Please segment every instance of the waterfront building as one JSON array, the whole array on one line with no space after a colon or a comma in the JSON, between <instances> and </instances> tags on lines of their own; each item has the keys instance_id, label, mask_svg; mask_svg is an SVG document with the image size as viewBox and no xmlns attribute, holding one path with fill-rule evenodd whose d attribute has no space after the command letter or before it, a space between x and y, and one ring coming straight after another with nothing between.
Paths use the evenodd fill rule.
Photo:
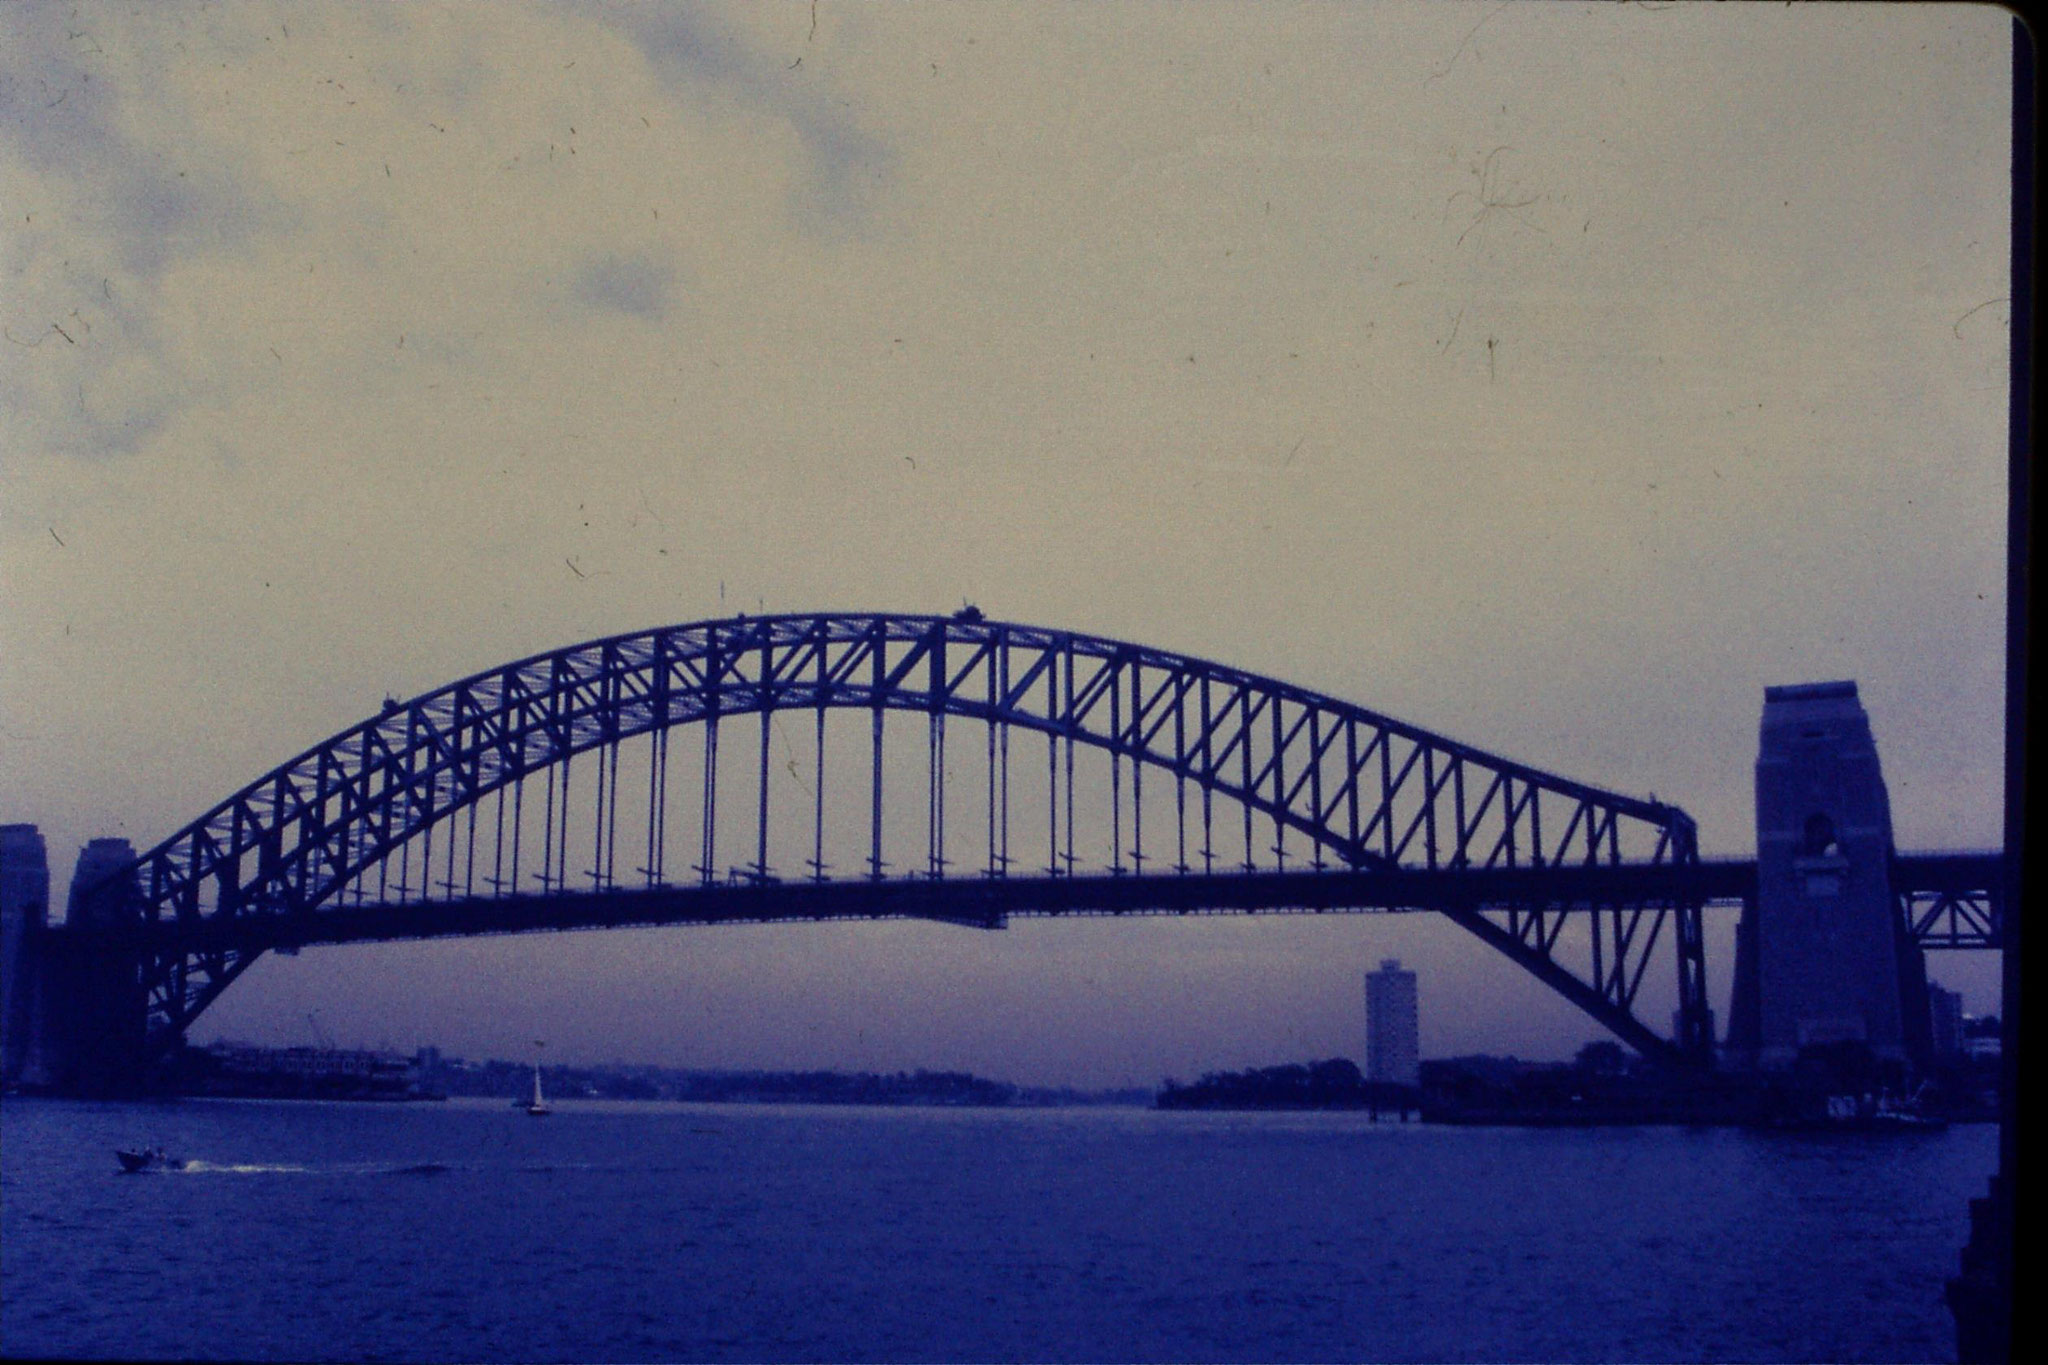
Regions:
<instances>
[{"instance_id":1,"label":"waterfront building","mask_svg":"<svg viewBox=\"0 0 2048 1365\"><path fill-rule=\"evenodd\" d=\"M1378 970L1365 975L1367 1019L1367 1080L1415 1087L1419 1082L1419 1032L1416 973L1401 968L1398 959L1384 959Z\"/></svg>"}]
</instances>

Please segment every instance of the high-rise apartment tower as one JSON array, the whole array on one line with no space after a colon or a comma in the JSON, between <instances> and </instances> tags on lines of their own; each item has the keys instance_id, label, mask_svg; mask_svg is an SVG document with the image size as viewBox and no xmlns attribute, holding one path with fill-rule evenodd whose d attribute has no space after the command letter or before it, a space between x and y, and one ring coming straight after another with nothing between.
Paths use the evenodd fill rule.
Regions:
<instances>
[{"instance_id":1,"label":"high-rise apartment tower","mask_svg":"<svg viewBox=\"0 0 2048 1365\"><path fill-rule=\"evenodd\" d=\"M1367 1013L1367 1078L1371 1081L1413 1086L1419 1083L1419 1036L1416 973L1401 968L1397 959L1384 959L1378 970L1365 975L1365 990Z\"/></svg>"}]
</instances>

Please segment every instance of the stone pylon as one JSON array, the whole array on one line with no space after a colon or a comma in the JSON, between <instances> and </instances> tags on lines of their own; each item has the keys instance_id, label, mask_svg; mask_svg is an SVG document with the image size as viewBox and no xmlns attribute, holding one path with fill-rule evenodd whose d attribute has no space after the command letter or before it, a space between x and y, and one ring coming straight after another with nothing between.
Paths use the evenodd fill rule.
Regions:
<instances>
[{"instance_id":1,"label":"stone pylon","mask_svg":"<svg viewBox=\"0 0 2048 1365\"><path fill-rule=\"evenodd\" d=\"M47 1084L47 1078L29 1064L37 1014L39 951L48 916L49 880L45 842L34 824L0 824L0 1082L7 1086Z\"/></svg>"},{"instance_id":2,"label":"stone pylon","mask_svg":"<svg viewBox=\"0 0 2048 1365\"><path fill-rule=\"evenodd\" d=\"M1745 909L1740 929L1729 1042L1731 1061L1770 1068L1789 1066L1806 1046L1859 1042L1881 1058L1903 1058L1923 1052L1928 1019L1924 962L1899 918L1890 881L1893 842L1887 793L1870 727L1853 682L1841 681L1766 688L1756 769L1757 897Z\"/></svg>"}]
</instances>

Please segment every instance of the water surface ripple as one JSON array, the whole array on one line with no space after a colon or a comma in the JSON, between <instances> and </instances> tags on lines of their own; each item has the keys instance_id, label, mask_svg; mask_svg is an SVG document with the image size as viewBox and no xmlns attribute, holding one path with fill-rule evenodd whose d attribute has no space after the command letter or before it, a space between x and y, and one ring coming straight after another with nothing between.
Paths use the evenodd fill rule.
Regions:
<instances>
[{"instance_id":1,"label":"water surface ripple","mask_svg":"<svg viewBox=\"0 0 2048 1365\"><path fill-rule=\"evenodd\" d=\"M1369 1122L1362 1115L566 1104L542 1123L493 1101L404 1106L213 1101L119 1106L11 1099L0 1107L0 1349L10 1356L454 1361L827 1360L1665 1361L1952 1359L1953 1338L1940 1290L1967 1235L1966 1206L1995 1164L1995 1130L1979 1126L1926 1135L1764 1135L1713 1129L1453 1129ZM112 1149L147 1142L193 1163L177 1173L118 1175Z\"/></svg>"}]
</instances>

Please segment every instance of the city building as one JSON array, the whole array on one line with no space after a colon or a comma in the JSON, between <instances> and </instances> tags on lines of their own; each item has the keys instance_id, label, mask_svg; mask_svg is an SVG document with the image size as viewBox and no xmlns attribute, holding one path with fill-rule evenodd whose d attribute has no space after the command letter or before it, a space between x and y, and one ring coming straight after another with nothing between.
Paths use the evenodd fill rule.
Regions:
<instances>
[{"instance_id":1,"label":"city building","mask_svg":"<svg viewBox=\"0 0 2048 1365\"><path fill-rule=\"evenodd\" d=\"M1962 1000L1959 993L1950 991L1931 981L1927 988L1929 998L1932 1052L1938 1059L1957 1056L1964 1049Z\"/></svg>"},{"instance_id":2,"label":"city building","mask_svg":"<svg viewBox=\"0 0 2048 1365\"><path fill-rule=\"evenodd\" d=\"M1416 973L1401 968L1398 959L1384 959L1377 971L1365 974L1367 1021L1367 1080L1411 1086L1419 1084L1419 1036Z\"/></svg>"}]
</instances>

